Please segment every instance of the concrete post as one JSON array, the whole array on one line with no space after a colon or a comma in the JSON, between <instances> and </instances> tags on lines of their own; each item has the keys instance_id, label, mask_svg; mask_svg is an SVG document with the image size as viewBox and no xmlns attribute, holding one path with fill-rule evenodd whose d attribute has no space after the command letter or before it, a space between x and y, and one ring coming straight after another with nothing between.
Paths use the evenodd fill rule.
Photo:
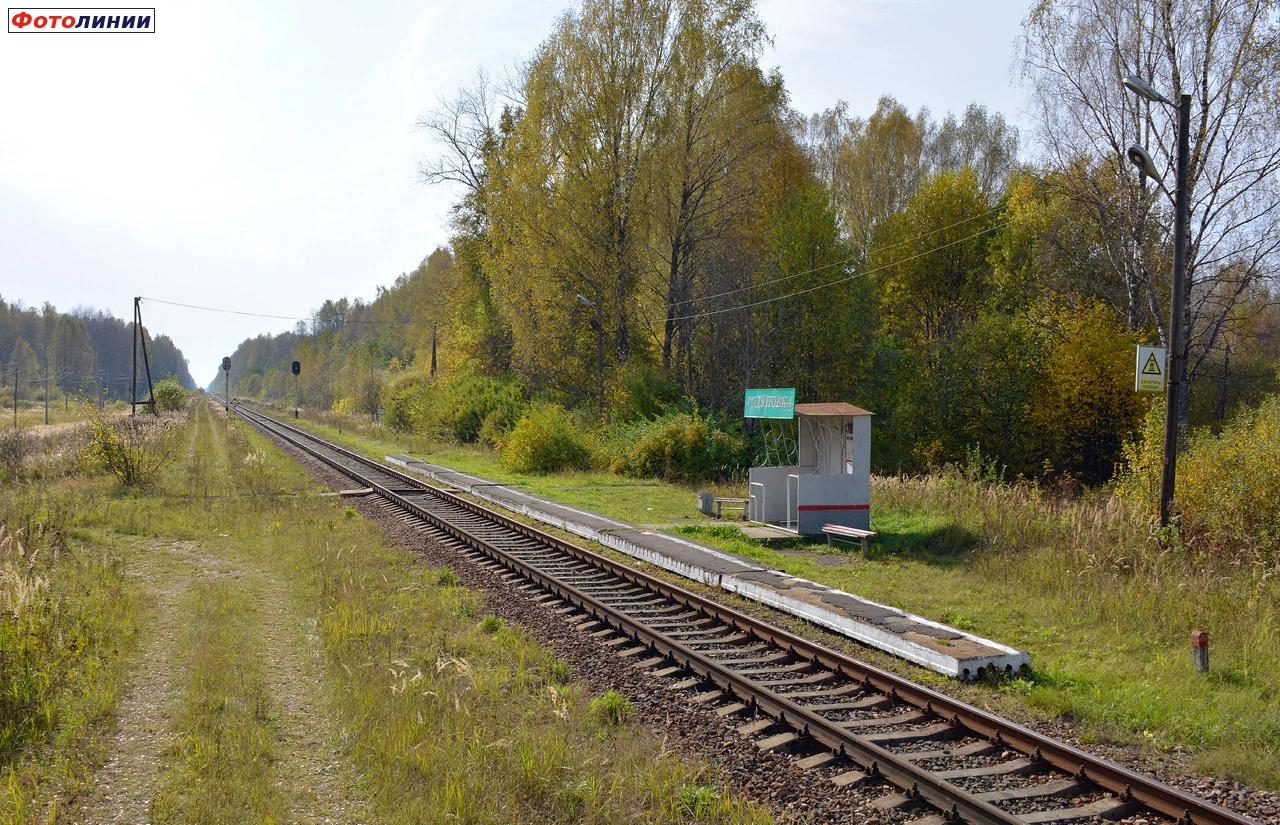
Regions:
<instances>
[{"instance_id":1,"label":"concrete post","mask_svg":"<svg viewBox=\"0 0 1280 825\"><path fill-rule=\"evenodd\" d=\"M1207 672L1209 668L1209 654L1208 650L1209 640L1208 631L1198 630L1191 631L1192 659L1195 670L1199 672Z\"/></svg>"}]
</instances>

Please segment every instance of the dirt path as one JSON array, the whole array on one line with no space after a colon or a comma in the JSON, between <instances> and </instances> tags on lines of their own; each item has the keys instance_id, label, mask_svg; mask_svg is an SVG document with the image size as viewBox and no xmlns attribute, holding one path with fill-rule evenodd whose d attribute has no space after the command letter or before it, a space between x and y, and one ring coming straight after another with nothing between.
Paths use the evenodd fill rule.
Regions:
<instances>
[{"instance_id":1,"label":"dirt path","mask_svg":"<svg viewBox=\"0 0 1280 825\"><path fill-rule=\"evenodd\" d=\"M369 822L365 806L357 791L356 773L341 751L340 728L323 693L324 678L322 652L313 622L302 621L291 608L287 593L270 585L269 577L265 595L259 604L263 620L260 650L265 663L264 676L274 704L273 713L278 729L276 770L290 790L286 795L290 821L310 825Z\"/></svg>"},{"instance_id":2,"label":"dirt path","mask_svg":"<svg viewBox=\"0 0 1280 825\"><path fill-rule=\"evenodd\" d=\"M148 543L136 549L131 571L145 583L149 610L135 662L135 675L117 710L117 729L110 748L112 756L96 775L93 788L74 821L88 823L148 823L150 801L158 787L165 753L172 739L169 727L169 712L172 695L171 677L175 670L179 635L184 624L178 607L192 577L177 575L179 569L190 571L191 546L187 543Z\"/></svg>"},{"instance_id":3,"label":"dirt path","mask_svg":"<svg viewBox=\"0 0 1280 825\"><path fill-rule=\"evenodd\" d=\"M150 804L163 782L174 734L170 723L186 671L180 642L188 617L183 596L200 577L232 577L251 592L261 609L255 653L260 660L270 696L276 773L281 797L287 801L290 822L306 825L356 825L369 821L357 784L356 772L341 752L340 728L325 697L322 653L317 636L296 613L286 588L266 570L239 560L222 557L196 542L150 542L136 547L129 567L145 584L149 610L136 659L133 680L117 710L117 729L109 749L112 755L95 776L93 787L70 820L79 823L150 823Z\"/></svg>"}]
</instances>

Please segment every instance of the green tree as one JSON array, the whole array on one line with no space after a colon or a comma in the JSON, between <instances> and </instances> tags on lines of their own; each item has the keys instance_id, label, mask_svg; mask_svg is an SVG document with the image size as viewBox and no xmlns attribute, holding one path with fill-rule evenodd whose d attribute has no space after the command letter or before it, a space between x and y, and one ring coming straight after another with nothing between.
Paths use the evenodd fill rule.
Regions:
<instances>
[{"instance_id":1,"label":"green tree","mask_svg":"<svg viewBox=\"0 0 1280 825\"><path fill-rule=\"evenodd\" d=\"M59 375L58 386L66 393L82 391L93 374L94 355L88 333L82 320L73 316L60 315L55 323L50 345L49 364L51 373Z\"/></svg>"},{"instance_id":2,"label":"green tree","mask_svg":"<svg viewBox=\"0 0 1280 825\"><path fill-rule=\"evenodd\" d=\"M663 369L670 371L680 360L678 349L691 347L691 304L709 276L702 252L726 237L738 219L749 211L756 188L753 159L774 137L785 115L785 94L779 77L762 77L755 63L766 41L764 26L749 3L720 0L688 0L681 5L670 65L660 89L662 117L655 161L653 252L657 294L665 294L661 348Z\"/></svg>"},{"instance_id":3,"label":"green tree","mask_svg":"<svg viewBox=\"0 0 1280 825\"><path fill-rule=\"evenodd\" d=\"M899 414L895 423L907 427L914 437L916 458L924 465L960 461L975 445L986 456L1015 473L1034 475L1040 470L1039 438L1033 419L1037 389L1048 367L1048 347L1039 328L1024 317L999 313L985 313L943 345L934 371L913 382L914 390L910 405Z\"/></svg>"},{"instance_id":4,"label":"green tree","mask_svg":"<svg viewBox=\"0 0 1280 825\"><path fill-rule=\"evenodd\" d=\"M11 374L16 373L17 395L19 399L36 397L37 387L33 380L43 375L38 358L34 350L25 339L19 338L14 345L7 362ZM13 386L14 378L10 377L7 383Z\"/></svg>"},{"instance_id":5,"label":"green tree","mask_svg":"<svg viewBox=\"0 0 1280 825\"><path fill-rule=\"evenodd\" d=\"M870 264L879 288L883 329L912 344L923 354L925 363L932 364L937 344L950 338L975 317L986 300L991 280L987 254L989 235L997 220L972 171L938 173L921 185L904 210L886 220L874 241Z\"/></svg>"},{"instance_id":6,"label":"green tree","mask_svg":"<svg viewBox=\"0 0 1280 825\"><path fill-rule=\"evenodd\" d=\"M169 376L155 384L153 392L157 407L164 411L173 411L181 409L187 402L187 391L176 376Z\"/></svg>"},{"instance_id":7,"label":"green tree","mask_svg":"<svg viewBox=\"0 0 1280 825\"><path fill-rule=\"evenodd\" d=\"M1092 223L1108 264L1105 271L1125 297L1124 321L1129 330L1154 329L1162 342L1168 339L1168 268L1160 257L1172 246L1172 202L1164 191L1133 171L1125 156L1135 139L1151 152L1158 171L1171 188L1175 172L1173 107L1154 105L1123 88L1117 78L1132 72L1147 79L1174 101L1182 92L1191 96L1192 124L1189 143L1189 253L1186 271L1187 303L1180 322L1189 333L1184 344L1188 377L1194 382L1227 331L1236 305L1247 301L1256 283L1275 278L1280 268L1280 156L1276 149L1280 93L1280 19L1271 0L1136 0L1040 0L1026 17L1022 63L1034 91L1033 103L1050 168L1067 173L1084 164L1091 174L1064 174L1057 180L1073 204L1072 220ZM1185 426L1187 413L1185 393L1179 423Z\"/></svg>"},{"instance_id":8,"label":"green tree","mask_svg":"<svg viewBox=\"0 0 1280 825\"><path fill-rule=\"evenodd\" d=\"M1034 393L1033 422L1036 449L1052 469L1079 477L1087 483L1097 483L1110 478L1122 456L1124 443L1137 431L1146 410L1146 398L1133 391L1134 336L1126 331L1121 317L1095 301L1075 308L1069 306L1047 307L1037 320L1050 334L1050 343Z\"/></svg>"}]
</instances>

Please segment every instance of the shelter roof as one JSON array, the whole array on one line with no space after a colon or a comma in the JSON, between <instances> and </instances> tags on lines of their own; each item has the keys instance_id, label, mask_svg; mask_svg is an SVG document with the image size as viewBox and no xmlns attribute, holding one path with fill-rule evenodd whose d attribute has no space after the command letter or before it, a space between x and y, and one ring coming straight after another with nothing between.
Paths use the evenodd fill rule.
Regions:
<instances>
[{"instance_id":1,"label":"shelter roof","mask_svg":"<svg viewBox=\"0 0 1280 825\"><path fill-rule=\"evenodd\" d=\"M797 415L801 415L818 417L825 416L837 417L866 416L875 415L869 411L844 402L827 402L825 403L812 403L796 404L794 409Z\"/></svg>"}]
</instances>

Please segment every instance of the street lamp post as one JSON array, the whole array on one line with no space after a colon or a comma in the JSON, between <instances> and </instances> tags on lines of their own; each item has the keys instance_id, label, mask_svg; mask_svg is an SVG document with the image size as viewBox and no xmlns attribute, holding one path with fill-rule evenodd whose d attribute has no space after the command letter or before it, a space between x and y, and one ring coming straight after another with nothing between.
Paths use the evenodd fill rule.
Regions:
<instances>
[{"instance_id":1,"label":"street lamp post","mask_svg":"<svg viewBox=\"0 0 1280 825\"><path fill-rule=\"evenodd\" d=\"M1191 95L1181 93L1177 107L1176 161L1174 198L1175 208L1173 285L1169 329L1169 359L1166 395L1164 456L1159 510L1161 527L1168 526L1171 516L1170 510L1175 488L1181 394L1185 391L1185 336L1184 319L1186 300L1186 278L1189 212L1188 193L1189 140ZM1158 92L1146 80L1130 74L1123 82L1124 86L1145 99L1173 107L1173 103ZM1141 172L1165 188L1148 153L1139 145L1129 147L1128 157Z\"/></svg>"}]
</instances>

